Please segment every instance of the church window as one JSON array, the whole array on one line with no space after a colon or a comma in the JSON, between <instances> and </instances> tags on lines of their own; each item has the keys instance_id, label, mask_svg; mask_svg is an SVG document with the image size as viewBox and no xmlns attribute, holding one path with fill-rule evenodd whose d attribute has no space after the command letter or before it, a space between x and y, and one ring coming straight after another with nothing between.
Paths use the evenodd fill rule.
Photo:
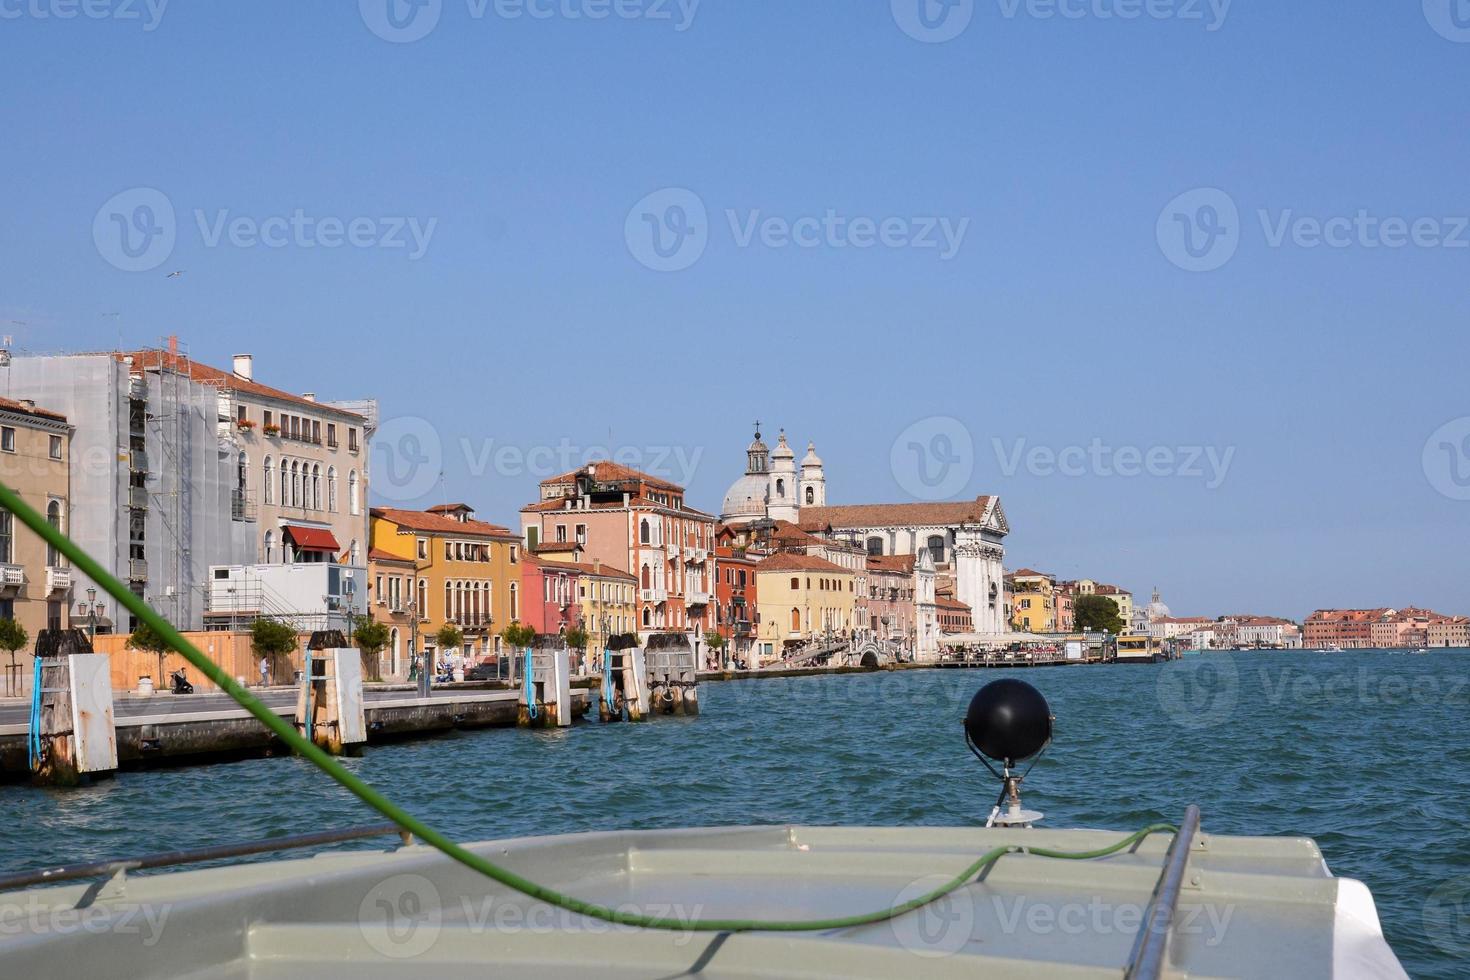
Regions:
<instances>
[{"instance_id":1,"label":"church window","mask_svg":"<svg viewBox=\"0 0 1470 980\"><path fill-rule=\"evenodd\" d=\"M876 536L867 538L867 553L871 556L881 556L883 553L883 538Z\"/></svg>"},{"instance_id":2,"label":"church window","mask_svg":"<svg viewBox=\"0 0 1470 980\"><path fill-rule=\"evenodd\" d=\"M808 506L814 504L815 498L814 488L810 487L807 487L805 493L805 502Z\"/></svg>"}]
</instances>

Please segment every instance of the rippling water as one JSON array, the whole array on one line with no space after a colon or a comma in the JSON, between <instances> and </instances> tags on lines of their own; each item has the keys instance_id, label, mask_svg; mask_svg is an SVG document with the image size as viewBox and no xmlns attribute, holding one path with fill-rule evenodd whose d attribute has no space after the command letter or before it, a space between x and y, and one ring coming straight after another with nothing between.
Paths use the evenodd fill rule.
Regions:
<instances>
[{"instance_id":1,"label":"rippling water","mask_svg":"<svg viewBox=\"0 0 1470 980\"><path fill-rule=\"evenodd\" d=\"M1157 666L1056 667L1022 671L917 671L708 684L701 687L702 716L637 726L582 724L567 732L493 730L376 747L345 763L402 804L464 840L602 829L761 823L954 825L984 820L997 788L963 745L959 723L972 692L987 681L1014 673L1041 688L1057 717L1057 739L1025 784L1027 807L1046 811L1046 825L1134 829L1152 820L1176 820L1190 801L1202 805L1205 829L1215 833L1313 836L1336 873L1364 880L1373 891L1388 938L1411 975L1455 977L1470 954L1470 728L1470 651L1361 652L1326 655L1311 652L1212 654ZM280 758L125 774L76 791L1 788L0 866L7 869L210 844L376 821L371 812L299 759Z\"/></svg>"}]
</instances>

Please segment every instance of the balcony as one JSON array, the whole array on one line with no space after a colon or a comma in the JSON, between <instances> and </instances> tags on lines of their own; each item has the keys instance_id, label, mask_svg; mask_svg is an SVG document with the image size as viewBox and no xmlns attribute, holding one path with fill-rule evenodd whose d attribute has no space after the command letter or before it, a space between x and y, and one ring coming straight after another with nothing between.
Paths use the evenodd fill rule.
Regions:
<instances>
[{"instance_id":1,"label":"balcony","mask_svg":"<svg viewBox=\"0 0 1470 980\"><path fill-rule=\"evenodd\" d=\"M71 588L72 582L71 570L67 568L55 567L47 567L47 593L62 591L63 592Z\"/></svg>"},{"instance_id":2,"label":"balcony","mask_svg":"<svg viewBox=\"0 0 1470 980\"><path fill-rule=\"evenodd\" d=\"M690 606L703 606L712 603L712 596L708 592L692 590L686 593L686 604Z\"/></svg>"},{"instance_id":3,"label":"balcony","mask_svg":"<svg viewBox=\"0 0 1470 980\"><path fill-rule=\"evenodd\" d=\"M708 559L709 555L707 550L703 548L689 548L686 557L686 561L696 564L702 564Z\"/></svg>"},{"instance_id":4,"label":"balcony","mask_svg":"<svg viewBox=\"0 0 1470 980\"><path fill-rule=\"evenodd\" d=\"M144 487L130 486L128 489L128 506L133 509L147 509L149 498L148 490Z\"/></svg>"},{"instance_id":5,"label":"balcony","mask_svg":"<svg viewBox=\"0 0 1470 980\"><path fill-rule=\"evenodd\" d=\"M25 584L26 579L23 566L6 563L0 565L0 589L8 590L17 589Z\"/></svg>"},{"instance_id":6,"label":"balcony","mask_svg":"<svg viewBox=\"0 0 1470 980\"><path fill-rule=\"evenodd\" d=\"M649 588L640 590L641 600L646 603L663 603L667 601L668 597L668 593L667 589L659 588Z\"/></svg>"}]
</instances>

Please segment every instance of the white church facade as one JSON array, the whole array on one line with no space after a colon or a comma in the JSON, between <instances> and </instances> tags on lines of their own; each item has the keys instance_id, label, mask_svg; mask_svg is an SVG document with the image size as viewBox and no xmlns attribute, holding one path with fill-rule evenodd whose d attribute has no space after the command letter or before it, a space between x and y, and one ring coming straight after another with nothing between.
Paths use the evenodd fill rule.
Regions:
<instances>
[{"instance_id":1,"label":"white church facade","mask_svg":"<svg viewBox=\"0 0 1470 980\"><path fill-rule=\"evenodd\" d=\"M928 555L941 585L950 584L957 599L969 606L977 633L1007 632L1004 591L1004 539L1010 530L998 496L983 495L967 501L923 503L828 505L823 463L811 443L799 466L783 432L774 451L768 451L759 431L747 450L747 471L728 490L721 509L721 521L739 527L763 520L792 522L813 535L844 539L860 545L871 555Z\"/></svg>"}]
</instances>

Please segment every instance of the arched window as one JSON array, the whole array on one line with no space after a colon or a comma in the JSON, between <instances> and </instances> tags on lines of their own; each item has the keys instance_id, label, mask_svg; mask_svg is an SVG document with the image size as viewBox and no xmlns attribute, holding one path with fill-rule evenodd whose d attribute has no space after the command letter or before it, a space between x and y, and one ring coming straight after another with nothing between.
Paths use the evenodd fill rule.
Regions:
<instances>
[{"instance_id":1,"label":"arched window","mask_svg":"<svg viewBox=\"0 0 1470 980\"><path fill-rule=\"evenodd\" d=\"M650 610L646 607L645 607L642 614L642 620L643 626L647 627L651 625L651 617Z\"/></svg>"},{"instance_id":2,"label":"arched window","mask_svg":"<svg viewBox=\"0 0 1470 980\"><path fill-rule=\"evenodd\" d=\"M805 491L805 503L812 506L815 502L815 495L814 488L808 486Z\"/></svg>"},{"instance_id":3,"label":"arched window","mask_svg":"<svg viewBox=\"0 0 1470 980\"><path fill-rule=\"evenodd\" d=\"M349 564L352 566L358 566L360 563L360 547L357 539L352 539L349 549Z\"/></svg>"},{"instance_id":4,"label":"arched window","mask_svg":"<svg viewBox=\"0 0 1470 980\"><path fill-rule=\"evenodd\" d=\"M429 618L428 614L427 593L428 595L427 580L422 578L418 580L417 593L417 605L416 614L418 619L425 620Z\"/></svg>"},{"instance_id":5,"label":"arched window","mask_svg":"<svg viewBox=\"0 0 1470 980\"><path fill-rule=\"evenodd\" d=\"M300 475L299 464L293 460L291 467L291 488L290 503L292 507L300 506L301 502L300 485Z\"/></svg>"},{"instance_id":6,"label":"arched window","mask_svg":"<svg viewBox=\"0 0 1470 980\"><path fill-rule=\"evenodd\" d=\"M327 474L327 490L328 504L327 509L331 512L337 512L338 508L337 497L337 479L335 467L329 467Z\"/></svg>"},{"instance_id":7,"label":"arched window","mask_svg":"<svg viewBox=\"0 0 1470 980\"><path fill-rule=\"evenodd\" d=\"M264 537L264 562L269 564L274 562L274 558L275 536L273 531L267 531Z\"/></svg>"},{"instance_id":8,"label":"arched window","mask_svg":"<svg viewBox=\"0 0 1470 980\"><path fill-rule=\"evenodd\" d=\"M313 509L320 510L322 502L321 491L321 468L319 464L315 464L312 469L310 505Z\"/></svg>"},{"instance_id":9,"label":"arched window","mask_svg":"<svg viewBox=\"0 0 1470 980\"><path fill-rule=\"evenodd\" d=\"M279 470L280 476L280 492L281 490L280 502L282 506L289 506L290 502L290 474L287 460L283 458L280 462Z\"/></svg>"},{"instance_id":10,"label":"arched window","mask_svg":"<svg viewBox=\"0 0 1470 980\"><path fill-rule=\"evenodd\" d=\"M519 615L519 599L518 584L513 582L509 585L509 613L511 620L517 620Z\"/></svg>"},{"instance_id":11,"label":"arched window","mask_svg":"<svg viewBox=\"0 0 1470 980\"><path fill-rule=\"evenodd\" d=\"M651 571L650 566L644 565L642 568L641 575L642 587L646 589L651 587Z\"/></svg>"},{"instance_id":12,"label":"arched window","mask_svg":"<svg viewBox=\"0 0 1470 980\"><path fill-rule=\"evenodd\" d=\"M390 631L391 667L391 673L396 675L401 672L400 645L400 635L397 627L392 627Z\"/></svg>"},{"instance_id":13,"label":"arched window","mask_svg":"<svg viewBox=\"0 0 1470 980\"><path fill-rule=\"evenodd\" d=\"M945 540L943 536L939 535L934 535L927 538L927 547L929 551L931 559L937 564L945 562Z\"/></svg>"},{"instance_id":14,"label":"arched window","mask_svg":"<svg viewBox=\"0 0 1470 980\"><path fill-rule=\"evenodd\" d=\"M785 484L784 479L778 478L776 482L776 496L784 498L785 494Z\"/></svg>"},{"instance_id":15,"label":"arched window","mask_svg":"<svg viewBox=\"0 0 1470 980\"><path fill-rule=\"evenodd\" d=\"M796 608L791 608L791 632L799 633L801 630L801 615L800 610Z\"/></svg>"},{"instance_id":16,"label":"arched window","mask_svg":"<svg viewBox=\"0 0 1470 980\"><path fill-rule=\"evenodd\" d=\"M645 519L640 522L640 543L645 544L651 543L651 533L649 520Z\"/></svg>"},{"instance_id":17,"label":"arched window","mask_svg":"<svg viewBox=\"0 0 1470 980\"><path fill-rule=\"evenodd\" d=\"M274 480L273 463L271 456L266 456L264 460L263 471L264 475L263 482L264 503L269 504L273 502L273 484Z\"/></svg>"},{"instance_id":18,"label":"arched window","mask_svg":"<svg viewBox=\"0 0 1470 980\"><path fill-rule=\"evenodd\" d=\"M62 531L62 506L59 500L51 500L47 507L47 521L54 530ZM54 547L48 544L47 549L47 566L52 567L61 567L63 563L60 554Z\"/></svg>"},{"instance_id":19,"label":"arched window","mask_svg":"<svg viewBox=\"0 0 1470 980\"><path fill-rule=\"evenodd\" d=\"M360 512L360 501L358 475L354 469L349 474L349 513L357 516Z\"/></svg>"},{"instance_id":20,"label":"arched window","mask_svg":"<svg viewBox=\"0 0 1470 980\"><path fill-rule=\"evenodd\" d=\"M445 614L446 620L453 620L456 614L454 599L454 586L452 582L446 580L445 587Z\"/></svg>"},{"instance_id":21,"label":"arched window","mask_svg":"<svg viewBox=\"0 0 1470 980\"><path fill-rule=\"evenodd\" d=\"M872 536L867 539L867 554L871 556L879 556L883 555L884 542L882 538L878 536Z\"/></svg>"}]
</instances>

